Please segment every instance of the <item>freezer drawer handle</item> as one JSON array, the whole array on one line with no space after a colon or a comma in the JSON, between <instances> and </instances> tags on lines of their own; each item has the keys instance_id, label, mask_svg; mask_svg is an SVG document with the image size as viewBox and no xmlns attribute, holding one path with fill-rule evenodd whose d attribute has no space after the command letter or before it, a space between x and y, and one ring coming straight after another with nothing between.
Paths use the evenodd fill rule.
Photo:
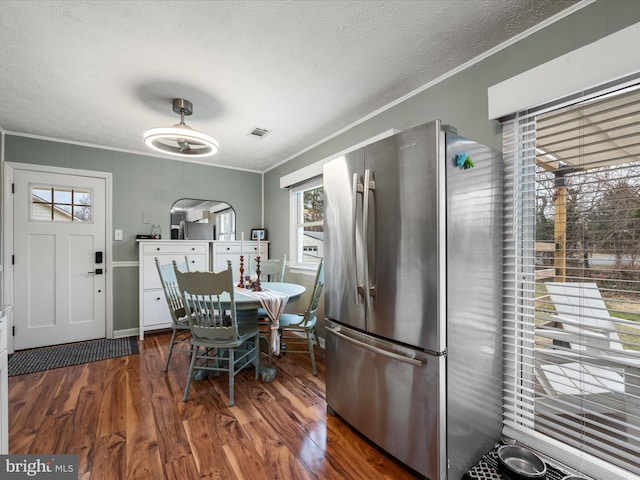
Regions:
<instances>
[{"instance_id":1,"label":"freezer drawer handle","mask_svg":"<svg viewBox=\"0 0 640 480\"><path fill-rule=\"evenodd\" d=\"M377 354L379 354L416 366L421 367L426 363L415 358L399 354L375 347L359 341L341 333L337 330L331 328L327 328L327 331L346 341L356 345L357 346L371 351Z\"/></svg>"}]
</instances>

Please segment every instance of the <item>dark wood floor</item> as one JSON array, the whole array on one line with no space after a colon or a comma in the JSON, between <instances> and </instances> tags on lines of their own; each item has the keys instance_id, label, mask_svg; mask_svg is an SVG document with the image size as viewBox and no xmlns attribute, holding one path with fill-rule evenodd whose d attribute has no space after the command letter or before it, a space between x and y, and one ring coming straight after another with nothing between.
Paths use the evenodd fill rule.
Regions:
<instances>
[{"instance_id":1,"label":"dark wood floor","mask_svg":"<svg viewBox=\"0 0 640 480\"><path fill-rule=\"evenodd\" d=\"M326 413L324 363L320 360L318 377L313 377L308 357L296 353L273 360L279 374L272 384L255 380L253 368L236 376L235 407L228 408L227 376L193 383L188 403L182 401L188 362L188 354L175 353L168 373L162 372L169 334L160 333L146 336L137 355L9 378L10 454L78 454L79 479L119 480L128 479L246 479L250 480L329 479L413 479L417 477L336 418Z\"/></svg>"}]
</instances>

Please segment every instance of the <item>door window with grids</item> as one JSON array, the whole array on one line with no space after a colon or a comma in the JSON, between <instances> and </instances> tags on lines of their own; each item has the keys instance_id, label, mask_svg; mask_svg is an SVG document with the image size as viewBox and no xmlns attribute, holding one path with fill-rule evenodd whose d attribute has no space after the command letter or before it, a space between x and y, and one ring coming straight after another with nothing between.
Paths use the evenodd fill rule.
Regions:
<instances>
[{"instance_id":1,"label":"door window with grids","mask_svg":"<svg viewBox=\"0 0 640 480\"><path fill-rule=\"evenodd\" d=\"M92 222L92 196L93 192L89 189L77 188L64 186L36 185L31 184L30 189L31 199L30 220L35 221L74 222L88 223Z\"/></svg>"}]
</instances>

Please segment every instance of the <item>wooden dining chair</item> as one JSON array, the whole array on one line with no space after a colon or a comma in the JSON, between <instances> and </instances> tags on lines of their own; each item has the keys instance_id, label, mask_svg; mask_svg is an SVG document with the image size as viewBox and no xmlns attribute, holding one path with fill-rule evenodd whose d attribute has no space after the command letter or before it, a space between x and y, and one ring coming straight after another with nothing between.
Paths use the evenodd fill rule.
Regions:
<instances>
[{"instance_id":1,"label":"wooden dining chair","mask_svg":"<svg viewBox=\"0 0 640 480\"><path fill-rule=\"evenodd\" d=\"M270 259L262 261L260 265L261 269L261 281L278 282L284 282L286 262L286 254L284 254L282 259ZM272 322L264 308L260 307L258 310L258 316L261 335L264 339L267 345L267 349L269 366L272 366ZM252 271L256 271L256 264L254 259L252 262Z\"/></svg>"},{"instance_id":2,"label":"wooden dining chair","mask_svg":"<svg viewBox=\"0 0 640 480\"><path fill-rule=\"evenodd\" d=\"M261 272L261 281L278 282L284 282L286 262L286 253L282 259L273 259L261 260L260 266ZM252 259L252 272L256 272L256 264L255 259Z\"/></svg>"},{"instance_id":3,"label":"wooden dining chair","mask_svg":"<svg viewBox=\"0 0 640 480\"><path fill-rule=\"evenodd\" d=\"M192 334L192 355L183 400L187 401L190 387L195 373L199 371L229 372L229 406L234 406L234 376L248 365L254 364L256 373L254 377L259 378L259 330L257 324L245 326L238 325L237 318L231 262L228 260L228 269L218 273L208 272L180 272L176 267L174 270L186 310L189 316ZM254 346L244 345L253 340Z\"/></svg>"},{"instance_id":4,"label":"wooden dining chair","mask_svg":"<svg viewBox=\"0 0 640 480\"><path fill-rule=\"evenodd\" d=\"M285 313L280 316L279 321L279 328L281 343L281 352L286 353L306 353L310 355L313 373L313 375L317 375L317 370L314 351L314 345L318 345L318 337L316 327L317 318L316 313L320 303L324 282L324 261L321 259L317 269L314 286L308 307L303 314L291 314Z\"/></svg>"},{"instance_id":5,"label":"wooden dining chair","mask_svg":"<svg viewBox=\"0 0 640 480\"><path fill-rule=\"evenodd\" d=\"M155 257L155 262L164 292L167 304L170 312L172 323L171 322L172 335L170 340L166 359L163 371L167 371L173 351L186 352L191 352L191 329L183 303L182 295L179 291L174 271L174 262L161 265L158 257ZM179 270L189 272L188 259L186 255L184 263L177 266Z\"/></svg>"}]
</instances>

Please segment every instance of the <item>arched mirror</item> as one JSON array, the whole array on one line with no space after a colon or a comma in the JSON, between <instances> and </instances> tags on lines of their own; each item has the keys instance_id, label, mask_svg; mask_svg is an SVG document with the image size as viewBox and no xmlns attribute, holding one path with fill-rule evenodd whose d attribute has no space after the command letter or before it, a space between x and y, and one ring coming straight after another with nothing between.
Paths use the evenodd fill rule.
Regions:
<instances>
[{"instance_id":1,"label":"arched mirror","mask_svg":"<svg viewBox=\"0 0 640 480\"><path fill-rule=\"evenodd\" d=\"M203 240L236 240L235 230L236 226L234 209L227 203L220 201L192 199L180 199L174 203L171 209L171 239Z\"/></svg>"}]
</instances>

